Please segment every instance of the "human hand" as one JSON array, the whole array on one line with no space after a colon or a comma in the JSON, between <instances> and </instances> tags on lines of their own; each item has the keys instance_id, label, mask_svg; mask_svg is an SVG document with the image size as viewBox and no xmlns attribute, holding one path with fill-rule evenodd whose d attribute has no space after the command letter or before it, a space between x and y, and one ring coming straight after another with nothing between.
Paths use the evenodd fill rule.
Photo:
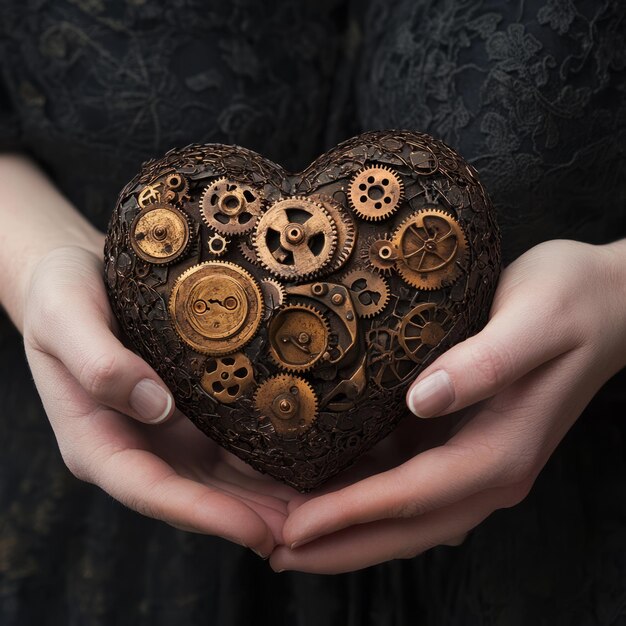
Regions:
<instances>
[{"instance_id":1,"label":"human hand","mask_svg":"<svg viewBox=\"0 0 626 626\"><path fill-rule=\"evenodd\" d=\"M295 491L257 473L209 439L174 408L171 394L156 372L137 355L126 348L117 337L118 331L103 284L101 251L75 246L63 246L49 252L36 265L25 289L23 332L27 358L65 463L76 477L99 486L122 503L141 513L187 530L220 536L246 546L266 557L281 538L281 530L287 511L287 501Z\"/></svg>"},{"instance_id":2,"label":"human hand","mask_svg":"<svg viewBox=\"0 0 626 626\"><path fill-rule=\"evenodd\" d=\"M327 486L321 495L313 494L293 499L283 531L285 546L275 549L269 562L274 570L294 569L307 572L336 573L354 570L396 558L409 558L441 543L453 543L498 508L510 507L523 500L550 455L600 387L626 363L626 247L622 241L604 247L558 239L536 246L510 265L501 276L488 323L481 332L447 351L422 373L407 394L407 404L418 416L452 415L465 409L462 420L448 442L405 460L397 457L399 449L387 443L380 454L392 468L351 482L345 486ZM401 428L421 429L426 420L405 421ZM350 473L338 479L351 481Z\"/></svg>"}]
</instances>

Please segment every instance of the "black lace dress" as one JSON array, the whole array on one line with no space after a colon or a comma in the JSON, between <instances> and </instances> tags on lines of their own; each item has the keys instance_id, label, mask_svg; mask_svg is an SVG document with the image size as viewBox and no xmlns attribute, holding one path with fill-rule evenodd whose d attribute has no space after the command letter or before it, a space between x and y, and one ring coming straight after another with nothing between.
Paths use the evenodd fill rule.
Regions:
<instances>
[{"instance_id":1,"label":"black lace dress","mask_svg":"<svg viewBox=\"0 0 626 626\"><path fill-rule=\"evenodd\" d=\"M626 236L626 6L622 0L376 0L350 3L339 0L238 0L231 2L120 0L13 0L1 4L0 148L24 150L41 164L68 197L103 229L119 190L143 160L191 142L226 142L248 146L295 170L338 141L363 130L394 127L427 131L459 149L478 169L499 210L507 262L542 240L563 237L599 243ZM94 487L75 480L63 465L27 367L20 337L5 316L0 319L0 622L4 626L75 624L84 625L253 624L264 618L276 624L495 626L626 624L626 397L623 373L605 386L564 440L522 505L495 513L458 548L440 547L412 560L392 562L335 578L293 573L274 575L259 558L222 540L185 533L130 512Z\"/></svg>"}]
</instances>

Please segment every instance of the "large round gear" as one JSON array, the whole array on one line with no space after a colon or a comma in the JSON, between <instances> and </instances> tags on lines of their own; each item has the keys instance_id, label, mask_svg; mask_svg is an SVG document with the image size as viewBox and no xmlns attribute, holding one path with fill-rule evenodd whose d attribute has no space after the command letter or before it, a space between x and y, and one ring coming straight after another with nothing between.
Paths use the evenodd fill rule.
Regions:
<instances>
[{"instance_id":1,"label":"large round gear","mask_svg":"<svg viewBox=\"0 0 626 626\"><path fill-rule=\"evenodd\" d=\"M387 218L397 210L404 196L404 187L402 181L396 172L385 166L369 166L356 173L350 181L347 195L351 206L358 216L365 220L372 221L379 221Z\"/></svg>"},{"instance_id":2,"label":"large round gear","mask_svg":"<svg viewBox=\"0 0 626 626\"><path fill-rule=\"evenodd\" d=\"M259 220L255 231L253 243L259 261L269 272L286 279L297 280L315 275L331 261L337 244L337 230L334 220L323 206L319 203L304 197L295 196L290 198L279 200L269 207Z\"/></svg>"},{"instance_id":3,"label":"large round gear","mask_svg":"<svg viewBox=\"0 0 626 626\"><path fill-rule=\"evenodd\" d=\"M178 209L171 205L163 203L156 203L149 206L138 213L130 227L130 243L135 253L142 259L153 264L168 264L179 258L188 248L190 240L190 230L188 218Z\"/></svg>"},{"instance_id":4,"label":"large round gear","mask_svg":"<svg viewBox=\"0 0 626 626\"><path fill-rule=\"evenodd\" d=\"M268 330L269 355L272 361L281 368L294 372L301 372L309 370L325 357L329 356L327 352L330 334L330 327L324 315L316 307L305 304L288 304L277 311L272 317Z\"/></svg>"},{"instance_id":5,"label":"large round gear","mask_svg":"<svg viewBox=\"0 0 626 626\"><path fill-rule=\"evenodd\" d=\"M334 253L331 260L322 272L326 273L335 271L343 266L350 256L356 243L356 229L354 221L352 217L339 202L328 196L319 194L313 197L322 204L333 220L337 231L337 242Z\"/></svg>"},{"instance_id":6,"label":"large round gear","mask_svg":"<svg viewBox=\"0 0 626 626\"><path fill-rule=\"evenodd\" d=\"M216 180L205 189L200 201L200 213L206 224L218 232L225 235L238 235L251 232L263 210L263 199L259 191L245 184L230 180L224 177Z\"/></svg>"},{"instance_id":7,"label":"large round gear","mask_svg":"<svg viewBox=\"0 0 626 626\"><path fill-rule=\"evenodd\" d=\"M440 343L450 330L454 321L454 315L449 311L432 303L423 303L416 306L403 317L398 334L398 340L408 357L419 364L429 352Z\"/></svg>"},{"instance_id":8,"label":"large round gear","mask_svg":"<svg viewBox=\"0 0 626 626\"><path fill-rule=\"evenodd\" d=\"M418 211L406 218L394 232L393 241L398 253L396 268L404 280L414 287L425 290L439 289L454 282L463 272L467 254L467 239L460 225L454 217L444 211L434 208L429 208Z\"/></svg>"},{"instance_id":9,"label":"large round gear","mask_svg":"<svg viewBox=\"0 0 626 626\"><path fill-rule=\"evenodd\" d=\"M257 331L263 315L263 299L261 291L255 279L241 267L232 263L221 261L207 261L190 268L178 277L172 289L168 306L170 317L176 331L184 342L200 353L219 356L235 352L250 341Z\"/></svg>"},{"instance_id":10,"label":"large round gear","mask_svg":"<svg viewBox=\"0 0 626 626\"><path fill-rule=\"evenodd\" d=\"M218 357L209 357L205 364L205 370L201 379L200 383L204 390L218 401L227 404L234 402L249 391L254 385L254 370L252 364L247 356L240 351L234 354Z\"/></svg>"},{"instance_id":11,"label":"large round gear","mask_svg":"<svg viewBox=\"0 0 626 626\"><path fill-rule=\"evenodd\" d=\"M385 307L389 300L389 288L387 282L384 277L366 270L354 270L344 275L341 279L341 283L349 290L357 315L362 318L369 318L381 312Z\"/></svg>"},{"instance_id":12,"label":"large round gear","mask_svg":"<svg viewBox=\"0 0 626 626\"><path fill-rule=\"evenodd\" d=\"M284 436L292 436L302 434L309 430L317 418L318 406L317 396L309 383L304 379L293 375L281 374L265 380L258 388L255 395L255 405L261 419L269 419L277 434Z\"/></svg>"},{"instance_id":13,"label":"large round gear","mask_svg":"<svg viewBox=\"0 0 626 626\"><path fill-rule=\"evenodd\" d=\"M365 246L362 251L361 257L364 262L369 265L379 273L385 275L391 274L395 266L398 257L396 248L389 236L386 232L383 236L373 236L368 239Z\"/></svg>"}]
</instances>

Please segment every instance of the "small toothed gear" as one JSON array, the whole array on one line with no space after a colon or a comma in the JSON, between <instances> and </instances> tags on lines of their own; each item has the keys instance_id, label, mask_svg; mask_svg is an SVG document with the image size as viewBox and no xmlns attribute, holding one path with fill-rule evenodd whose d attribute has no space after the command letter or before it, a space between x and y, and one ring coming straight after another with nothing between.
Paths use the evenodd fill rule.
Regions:
<instances>
[{"instance_id":1,"label":"small toothed gear","mask_svg":"<svg viewBox=\"0 0 626 626\"><path fill-rule=\"evenodd\" d=\"M168 304L168 312L175 330L184 342L199 353L221 356L238 351L254 337L262 320L264 306L262 293L256 280L244 269L231 262L217 261L208 261L192 266L178 277L173 285Z\"/></svg>"},{"instance_id":2,"label":"small toothed gear","mask_svg":"<svg viewBox=\"0 0 626 626\"><path fill-rule=\"evenodd\" d=\"M385 307L389 300L389 287L385 278L378 274L364 270L353 270L343 276L340 281L350 292L354 307L359 317L364 318L370 318L381 312Z\"/></svg>"},{"instance_id":3,"label":"small toothed gear","mask_svg":"<svg viewBox=\"0 0 626 626\"><path fill-rule=\"evenodd\" d=\"M161 185L158 183L153 183L144 186L137 196L137 200L138 204L141 208L144 208L151 204L157 203L161 201Z\"/></svg>"},{"instance_id":4,"label":"small toothed gear","mask_svg":"<svg viewBox=\"0 0 626 626\"><path fill-rule=\"evenodd\" d=\"M249 391L254 385L254 370L252 364L247 356L241 352L237 352L230 355L218 357L209 357L205 364L205 370L201 379L200 383L204 390L218 401L227 404L234 402Z\"/></svg>"},{"instance_id":5,"label":"small toothed gear","mask_svg":"<svg viewBox=\"0 0 626 626\"><path fill-rule=\"evenodd\" d=\"M161 195L163 200L167 202L174 202L178 203L185 199L189 199L188 193L189 187L186 177L181 174L174 172L164 176L161 182Z\"/></svg>"},{"instance_id":6,"label":"small toothed gear","mask_svg":"<svg viewBox=\"0 0 626 626\"><path fill-rule=\"evenodd\" d=\"M269 319L270 315L277 309L284 304L286 297L285 287L279 282L273 279L269 278L261 281L260 286L263 294L265 306L265 312L264 319Z\"/></svg>"},{"instance_id":7,"label":"small toothed gear","mask_svg":"<svg viewBox=\"0 0 626 626\"><path fill-rule=\"evenodd\" d=\"M200 213L205 223L219 233L226 235L239 235L249 233L253 230L263 210L263 199L260 191L255 189L248 185L222 177L207 186L200 199Z\"/></svg>"},{"instance_id":8,"label":"small toothed gear","mask_svg":"<svg viewBox=\"0 0 626 626\"><path fill-rule=\"evenodd\" d=\"M270 322L268 330L269 357L278 366L288 371L295 372L303 372L309 370L326 357L330 356L327 352L330 334L330 326L324 314L315 307L308 304L287 304L274 313Z\"/></svg>"},{"instance_id":9,"label":"small toothed gear","mask_svg":"<svg viewBox=\"0 0 626 626\"><path fill-rule=\"evenodd\" d=\"M217 257L222 256L227 250L228 245L231 241L219 233L215 233L209 236L207 240L207 246L209 253Z\"/></svg>"},{"instance_id":10,"label":"small toothed gear","mask_svg":"<svg viewBox=\"0 0 626 626\"><path fill-rule=\"evenodd\" d=\"M389 235L385 234L379 237L373 236L367 239L366 246L362 251L361 257L364 262L381 274L386 275L391 274L394 269L398 257L396 248Z\"/></svg>"},{"instance_id":11,"label":"small toothed gear","mask_svg":"<svg viewBox=\"0 0 626 626\"><path fill-rule=\"evenodd\" d=\"M416 306L403 317L398 334L398 340L408 357L417 363L422 362L423 358L436 346L440 343L450 330L454 322L454 316L452 312L445 308L438 306L434 303L423 303Z\"/></svg>"},{"instance_id":12,"label":"small toothed gear","mask_svg":"<svg viewBox=\"0 0 626 626\"><path fill-rule=\"evenodd\" d=\"M404 196L404 185L398 174L387 166L369 166L356 173L349 182L348 197L350 205L357 215L366 221L379 221L387 218L397 210Z\"/></svg>"},{"instance_id":13,"label":"small toothed gear","mask_svg":"<svg viewBox=\"0 0 626 626\"><path fill-rule=\"evenodd\" d=\"M249 262L258 266L259 260L255 250L248 236L243 238L239 240L238 245L240 251L243 257Z\"/></svg>"},{"instance_id":14,"label":"small toothed gear","mask_svg":"<svg viewBox=\"0 0 626 626\"><path fill-rule=\"evenodd\" d=\"M181 257L189 248L191 237L189 219L183 212L172 205L164 203L155 203L149 205L138 213L131 225L129 231L130 244L136 254L143 260L156 265L165 265L173 262Z\"/></svg>"},{"instance_id":15,"label":"small toothed gear","mask_svg":"<svg viewBox=\"0 0 626 626\"><path fill-rule=\"evenodd\" d=\"M306 380L298 376L286 374L282 374L269 378L260 385L253 398L261 421L268 419L279 436L295 436L306 433L316 421L318 412L318 400L314 390Z\"/></svg>"},{"instance_id":16,"label":"small toothed gear","mask_svg":"<svg viewBox=\"0 0 626 626\"><path fill-rule=\"evenodd\" d=\"M398 252L396 268L401 276L408 284L423 290L435 290L451 284L464 272L467 258L467 239L462 228L456 219L446 212L436 208L426 208L409 216L398 226L393 236L393 242Z\"/></svg>"},{"instance_id":17,"label":"small toothed gear","mask_svg":"<svg viewBox=\"0 0 626 626\"><path fill-rule=\"evenodd\" d=\"M337 228L333 219L323 205L305 197L295 196L280 200L271 205L258 221L253 238L253 245L260 263L270 272L280 277L293 280L301 280L318 274L331 260L337 244Z\"/></svg>"},{"instance_id":18,"label":"small toothed gear","mask_svg":"<svg viewBox=\"0 0 626 626\"><path fill-rule=\"evenodd\" d=\"M323 270L323 274L335 271L343 266L349 258L353 250L356 243L356 227L353 218L341 204L329 196L320 194L311 197L320 202L330 215L333 220L337 230L337 244L332 259Z\"/></svg>"}]
</instances>

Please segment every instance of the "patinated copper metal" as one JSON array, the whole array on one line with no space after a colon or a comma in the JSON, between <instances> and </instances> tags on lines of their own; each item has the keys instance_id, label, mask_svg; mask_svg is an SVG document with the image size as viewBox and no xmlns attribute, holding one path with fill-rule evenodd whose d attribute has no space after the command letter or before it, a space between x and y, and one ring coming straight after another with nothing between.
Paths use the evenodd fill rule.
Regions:
<instances>
[{"instance_id":1,"label":"patinated copper metal","mask_svg":"<svg viewBox=\"0 0 626 626\"><path fill-rule=\"evenodd\" d=\"M246 148L216 144L194 145L168 152L162 159L150 161L122 191L110 222L105 249L105 280L114 312L136 350L156 369L173 392L179 408L209 436L259 470L306 492L346 467L388 433L407 412L404 396L408 384L444 350L480 329L485 322L500 269L500 243L493 207L473 168L446 145L426 135L405 131L370 132L344 142L295 175Z\"/></svg>"}]
</instances>

